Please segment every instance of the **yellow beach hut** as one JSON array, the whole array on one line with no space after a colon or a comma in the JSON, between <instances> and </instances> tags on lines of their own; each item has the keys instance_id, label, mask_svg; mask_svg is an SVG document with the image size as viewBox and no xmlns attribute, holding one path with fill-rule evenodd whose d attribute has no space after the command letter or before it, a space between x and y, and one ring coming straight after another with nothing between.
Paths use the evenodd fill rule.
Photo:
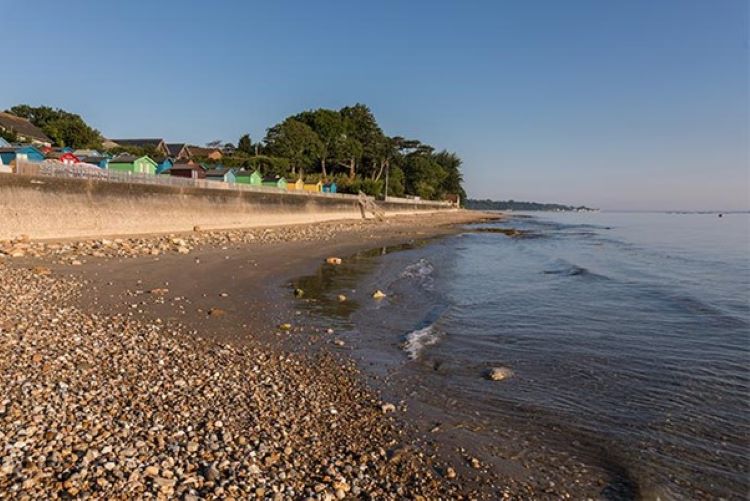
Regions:
<instances>
[{"instance_id":1,"label":"yellow beach hut","mask_svg":"<svg viewBox=\"0 0 750 501\"><path fill-rule=\"evenodd\" d=\"M319 181L315 183L304 183L303 188L305 191L314 192L321 192L323 184L322 181Z\"/></svg>"},{"instance_id":2,"label":"yellow beach hut","mask_svg":"<svg viewBox=\"0 0 750 501\"><path fill-rule=\"evenodd\" d=\"M288 182L287 185L287 190L291 191L300 190L304 190L304 181L300 178L293 182Z\"/></svg>"}]
</instances>

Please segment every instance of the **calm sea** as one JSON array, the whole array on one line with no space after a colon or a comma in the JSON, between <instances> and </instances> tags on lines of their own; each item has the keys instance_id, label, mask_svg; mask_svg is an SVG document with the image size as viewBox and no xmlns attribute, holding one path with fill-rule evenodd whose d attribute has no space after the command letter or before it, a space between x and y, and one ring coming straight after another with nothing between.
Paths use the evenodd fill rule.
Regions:
<instances>
[{"instance_id":1,"label":"calm sea","mask_svg":"<svg viewBox=\"0 0 750 501\"><path fill-rule=\"evenodd\" d=\"M544 436L549 443L616 473L628 484L621 496L670 499L711 498L745 499L748 494L750 419L750 214L541 213L509 215L507 220L469 227L457 236L361 254L339 268L328 267L299 283L318 295L309 305L326 322L336 322L367 369L391 377L419 383L422 399L447 416L472 416L493 428L520 429L527 435ZM488 368L509 367L514 376L499 383L482 378ZM488 230L511 227L527 232L518 238ZM378 303L368 296L377 287L389 295ZM335 299L342 292L350 297L345 304ZM487 431L486 442L500 440Z\"/></svg>"}]
</instances>

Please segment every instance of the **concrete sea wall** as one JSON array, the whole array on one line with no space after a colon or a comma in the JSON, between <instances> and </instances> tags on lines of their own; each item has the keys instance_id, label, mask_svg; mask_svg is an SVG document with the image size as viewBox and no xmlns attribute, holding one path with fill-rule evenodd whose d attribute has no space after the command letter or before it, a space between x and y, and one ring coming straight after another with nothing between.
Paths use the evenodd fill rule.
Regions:
<instances>
[{"instance_id":1,"label":"concrete sea wall","mask_svg":"<svg viewBox=\"0 0 750 501\"><path fill-rule=\"evenodd\" d=\"M225 190L140 184L116 183L95 180L0 174L0 241L27 235L33 239L56 239L191 231L196 226L206 229L219 229L305 223L342 219L361 219L361 212L356 198L276 192ZM419 202L377 202L378 207L388 215L450 209L444 205Z\"/></svg>"}]
</instances>

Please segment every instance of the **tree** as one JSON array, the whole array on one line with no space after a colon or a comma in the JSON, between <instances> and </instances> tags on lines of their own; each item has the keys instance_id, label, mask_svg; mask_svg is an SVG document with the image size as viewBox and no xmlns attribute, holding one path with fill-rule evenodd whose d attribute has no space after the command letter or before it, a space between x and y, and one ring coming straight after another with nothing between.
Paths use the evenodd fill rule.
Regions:
<instances>
[{"instance_id":1,"label":"tree","mask_svg":"<svg viewBox=\"0 0 750 501\"><path fill-rule=\"evenodd\" d=\"M101 148L102 138L99 131L89 126L79 115L60 109L56 109L46 106L34 107L27 105L18 105L10 108L9 112L17 116L28 119L31 123L38 127L59 146L68 146L74 148Z\"/></svg>"},{"instance_id":2,"label":"tree","mask_svg":"<svg viewBox=\"0 0 750 501\"><path fill-rule=\"evenodd\" d=\"M245 134L240 137L237 146L237 151L248 155L252 155L254 151L252 142L249 134Z\"/></svg>"},{"instance_id":3,"label":"tree","mask_svg":"<svg viewBox=\"0 0 750 501\"><path fill-rule=\"evenodd\" d=\"M463 181L463 177L460 170L462 161L457 154L445 150L433 155L433 159L445 170L445 176L441 184L441 191L447 194L458 194L463 202L466 198L466 194L462 186Z\"/></svg>"},{"instance_id":4,"label":"tree","mask_svg":"<svg viewBox=\"0 0 750 501\"><path fill-rule=\"evenodd\" d=\"M336 111L327 109L319 109L314 111L306 111L294 117L295 119L308 125L317 135L320 142L319 155L319 160L323 177L327 177L327 166L329 161L335 154L339 145L347 140L344 127L344 121L340 113Z\"/></svg>"},{"instance_id":5,"label":"tree","mask_svg":"<svg viewBox=\"0 0 750 501\"><path fill-rule=\"evenodd\" d=\"M361 146L361 167L366 166L373 170L380 157L379 146L384 139L384 135L373 114L369 108L362 104L358 103L350 107L344 107L340 112L344 119L345 129L347 136L357 141ZM356 162L350 162L350 177L357 175L355 170Z\"/></svg>"},{"instance_id":6,"label":"tree","mask_svg":"<svg viewBox=\"0 0 750 501\"><path fill-rule=\"evenodd\" d=\"M283 122L267 130L265 141L269 151L272 155L289 159L293 176L299 168L300 176L304 173L304 168L314 165L319 158L322 145L317 135L308 125L293 118L288 118Z\"/></svg>"}]
</instances>

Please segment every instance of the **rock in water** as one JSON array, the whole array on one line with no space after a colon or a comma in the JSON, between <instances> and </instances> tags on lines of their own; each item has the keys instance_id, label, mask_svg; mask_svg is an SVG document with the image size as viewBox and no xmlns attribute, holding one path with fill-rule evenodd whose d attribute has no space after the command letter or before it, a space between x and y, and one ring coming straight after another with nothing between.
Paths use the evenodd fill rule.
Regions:
<instances>
[{"instance_id":1,"label":"rock in water","mask_svg":"<svg viewBox=\"0 0 750 501\"><path fill-rule=\"evenodd\" d=\"M304 295L304 291L303 290L299 288L295 288L294 291L294 296L297 297L301 297Z\"/></svg>"},{"instance_id":2,"label":"rock in water","mask_svg":"<svg viewBox=\"0 0 750 501\"><path fill-rule=\"evenodd\" d=\"M339 265L342 263L342 259L337 257L329 257L326 259L326 263L328 264L335 265Z\"/></svg>"},{"instance_id":3,"label":"rock in water","mask_svg":"<svg viewBox=\"0 0 750 501\"><path fill-rule=\"evenodd\" d=\"M487 379L494 381L499 381L504 380L511 377L513 374L512 370L506 367L498 367L490 369L487 373Z\"/></svg>"},{"instance_id":4,"label":"rock in water","mask_svg":"<svg viewBox=\"0 0 750 501\"><path fill-rule=\"evenodd\" d=\"M339 302L343 302L347 301L347 297L344 295L343 294L339 294L337 297L337 298Z\"/></svg>"},{"instance_id":5,"label":"rock in water","mask_svg":"<svg viewBox=\"0 0 750 501\"><path fill-rule=\"evenodd\" d=\"M386 295L383 291L379 290L377 290L373 292L372 295L373 298L378 300L382 299L386 297Z\"/></svg>"}]
</instances>

